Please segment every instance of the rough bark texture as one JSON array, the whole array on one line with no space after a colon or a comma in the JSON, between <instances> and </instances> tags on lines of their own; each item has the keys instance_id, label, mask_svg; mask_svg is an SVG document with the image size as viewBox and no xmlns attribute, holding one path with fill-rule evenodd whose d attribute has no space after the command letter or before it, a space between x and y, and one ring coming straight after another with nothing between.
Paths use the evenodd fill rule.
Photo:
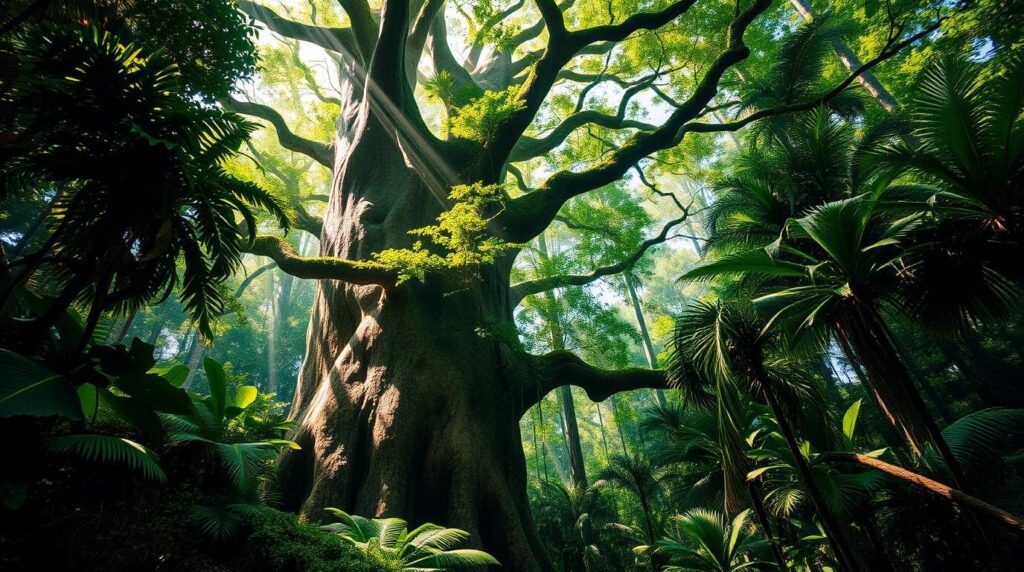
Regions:
<instances>
[{"instance_id":1,"label":"rough bark texture","mask_svg":"<svg viewBox=\"0 0 1024 572\"><path fill-rule=\"evenodd\" d=\"M439 0L385 0L376 15L360 0L341 0L352 28L328 29L293 24L244 1L243 6L278 34L327 47L341 71L339 130L332 146L318 145L287 137L286 125L259 108L247 108L252 115L264 114L292 146L326 164L325 149L333 152L333 184L321 229L320 258L302 258L277 238L260 237L249 251L270 258L286 273L319 280L307 335L307 350L293 402L294 438L302 448L283 453L280 480L287 504L315 520L325 520L324 508L334 506L359 515L402 517L414 525L429 521L470 531L473 543L493 553L508 571L552 570L532 523L526 496L526 468L518 422L523 414L549 392L569 384L581 386L591 400L601 401L621 391L667 387L664 374L650 369L601 370L564 351L531 357L507 334L515 305L526 295L594 280L598 274L559 278L525 292L510 288L511 256L473 271L472 279L435 273L399 284L394 271L372 261L374 252L411 246L410 230L435 224L453 184L498 183L511 154L563 70L577 54L603 54L632 34L665 26L688 10L693 0L675 0L659 10L634 14L617 23L569 31L556 2L537 1L549 47L513 62L505 52L465 70L447 48ZM770 0L755 0L736 13L725 34L725 44L685 101L659 126L647 126L599 164L580 172L558 171L528 195L508 200L492 220L491 233L510 242L527 243L543 231L568 200L617 180L647 155L677 145L685 134L741 127L699 124L725 73L751 53L742 41L745 29L770 6ZM435 70L449 71L458 83L477 90L519 84L522 107L501 123L487 141L437 140L425 126L412 94L415 66L426 47Z\"/></svg>"},{"instance_id":2,"label":"rough bark texture","mask_svg":"<svg viewBox=\"0 0 1024 572\"><path fill-rule=\"evenodd\" d=\"M364 516L402 516L415 525L428 521L470 530L476 543L489 548L509 570L530 570L547 568L526 501L526 469L518 424L524 402L511 375L517 364L507 361L508 350L497 340L476 334L476 330L496 321L512 321L508 292L510 263L483 269L479 281L467 283L431 276L423 283L412 281L390 288L323 280L318 285L307 336L307 354L301 370L292 413L298 425L294 438L303 448L283 456L280 478L288 503L316 521L326 518L323 508L335 506ZM443 207L430 183L423 180L395 132L403 127L376 120L372 101L352 101L362 112L342 119L337 145L339 153L321 241L321 255L354 260L368 260L374 252L411 245L407 230L432 224Z\"/></svg>"}]
</instances>

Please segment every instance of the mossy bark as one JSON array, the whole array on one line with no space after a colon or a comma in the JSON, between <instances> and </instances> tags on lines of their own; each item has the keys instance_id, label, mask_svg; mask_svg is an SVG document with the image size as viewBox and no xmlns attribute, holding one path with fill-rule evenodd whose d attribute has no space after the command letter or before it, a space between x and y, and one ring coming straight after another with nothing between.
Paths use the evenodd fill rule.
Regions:
<instances>
[{"instance_id":1,"label":"mossy bark","mask_svg":"<svg viewBox=\"0 0 1024 572\"><path fill-rule=\"evenodd\" d=\"M546 570L550 568L532 523L526 496L526 468L518 422L525 407L521 379L524 354L506 340L485 333L489 325L513 320L509 289L510 259L467 275L432 275L388 288L324 280L319 281L307 334L307 349L291 412L297 424L293 437L303 449L283 455L280 477L287 504L315 521L325 520L327 506L373 517L401 517L414 526L428 521L470 531L473 543L493 553L507 570ZM386 248L407 248L414 242L408 230L433 224L444 206L437 190L412 164L393 126L374 119L363 104L363 113L341 126L334 183L323 226L320 255L365 261Z\"/></svg>"}]
</instances>

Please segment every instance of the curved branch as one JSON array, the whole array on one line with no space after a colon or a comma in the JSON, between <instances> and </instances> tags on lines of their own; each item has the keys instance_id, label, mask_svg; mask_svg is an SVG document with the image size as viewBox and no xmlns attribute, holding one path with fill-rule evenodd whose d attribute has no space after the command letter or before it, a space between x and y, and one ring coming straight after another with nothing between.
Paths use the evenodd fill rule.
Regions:
<instances>
[{"instance_id":1,"label":"curved branch","mask_svg":"<svg viewBox=\"0 0 1024 572\"><path fill-rule=\"evenodd\" d=\"M285 272L297 278L338 280L359 285L377 285L388 287L395 285L398 278L397 273L379 264L370 262L356 261L333 257L302 257L285 241L276 237L260 236L243 251L270 258Z\"/></svg>"},{"instance_id":2,"label":"curved branch","mask_svg":"<svg viewBox=\"0 0 1024 572\"><path fill-rule=\"evenodd\" d=\"M261 275L267 271L277 267L277 263L272 261L256 269L247 275L245 279L239 284L234 293L234 297L236 298L240 297L252 282Z\"/></svg>"},{"instance_id":3,"label":"curved branch","mask_svg":"<svg viewBox=\"0 0 1024 572\"><path fill-rule=\"evenodd\" d=\"M343 9L349 17L352 27L354 40L359 50L352 55L360 54L364 62L370 62L378 39L378 24L366 0L338 0Z\"/></svg>"},{"instance_id":4,"label":"curved branch","mask_svg":"<svg viewBox=\"0 0 1024 572\"><path fill-rule=\"evenodd\" d=\"M688 10L691 6L695 4L696 0L679 0L671 4L662 10L655 12L644 12L635 14L618 24L612 25L599 26L578 31L572 33L584 46L597 42L619 42L636 32L643 29L651 30L664 26Z\"/></svg>"},{"instance_id":5,"label":"curved branch","mask_svg":"<svg viewBox=\"0 0 1024 572\"><path fill-rule=\"evenodd\" d=\"M333 168L333 148L329 145L306 139L295 134L287 125L280 113L266 105L250 102L237 100L230 96L221 100L222 107L230 111L263 119L274 126L281 146L289 150L303 154L313 159L320 164L329 169Z\"/></svg>"},{"instance_id":6,"label":"curved branch","mask_svg":"<svg viewBox=\"0 0 1024 572\"><path fill-rule=\"evenodd\" d=\"M282 18L274 10L247 0L238 0L238 6L241 11L250 17L264 23L269 30L282 36L311 43L330 51L346 54L354 53L355 41L351 28L329 28L305 24Z\"/></svg>"},{"instance_id":7,"label":"curved branch","mask_svg":"<svg viewBox=\"0 0 1024 572\"><path fill-rule=\"evenodd\" d=\"M564 14L561 7L553 0L535 0L535 3L548 30L549 37L554 41L565 37L568 33L565 25Z\"/></svg>"},{"instance_id":8,"label":"curved branch","mask_svg":"<svg viewBox=\"0 0 1024 572\"><path fill-rule=\"evenodd\" d=\"M929 35L940 27L945 18L938 18L933 24L902 41L891 45L882 50L876 57L863 64L832 89L819 97L803 102L764 109L753 113L739 120L731 122L710 124L704 123L695 123L684 126L681 130L680 137L687 132L704 133L730 131L735 131L757 120L780 114L807 111L819 106L842 93L857 79L882 62L892 57L908 46Z\"/></svg>"},{"instance_id":9,"label":"curved branch","mask_svg":"<svg viewBox=\"0 0 1024 572\"><path fill-rule=\"evenodd\" d=\"M1024 533L1024 521L1014 515L958 490L924 476L905 469L865 455L845 452L832 452L822 454L816 462L850 462L865 467L877 470L952 501L1013 529L1019 533Z\"/></svg>"},{"instance_id":10,"label":"curved branch","mask_svg":"<svg viewBox=\"0 0 1024 572\"><path fill-rule=\"evenodd\" d=\"M309 213L299 201L295 201L290 206L292 217L293 226L306 232L318 238L321 236L322 232L323 221L321 217Z\"/></svg>"},{"instance_id":11,"label":"curved branch","mask_svg":"<svg viewBox=\"0 0 1024 572\"><path fill-rule=\"evenodd\" d=\"M665 72L657 71L628 84L620 101L615 115L611 115L594 110L579 111L579 110L588 91L603 81L603 76L599 75L596 79L582 90L576 112L570 115L544 138L522 137L510 153L509 162L521 161L542 155L561 145L575 129L590 124L597 125L611 129L636 129L644 131L654 131L657 126L641 121L625 119L629 104L634 96L648 88Z\"/></svg>"},{"instance_id":12,"label":"curved branch","mask_svg":"<svg viewBox=\"0 0 1024 572\"><path fill-rule=\"evenodd\" d=\"M686 123L699 116L718 91L718 85L725 72L749 56L750 51L743 41L743 35L752 22L770 7L772 0L756 0L751 6L736 16L729 27L725 48L712 64L690 97L673 112L662 126L655 130L636 134L625 144L612 153L602 162L582 172L560 171L548 178L540 189L511 201L494 223L501 238L514 242L525 242L543 231L551 222L564 203L574 197L619 179L636 163L650 154L677 144L677 135Z\"/></svg>"},{"instance_id":13,"label":"curved branch","mask_svg":"<svg viewBox=\"0 0 1024 572\"><path fill-rule=\"evenodd\" d=\"M571 133L580 127L590 124L612 129L626 129L655 130L656 126L640 121L625 119L622 113L612 115L594 110L586 110L571 114L546 136L539 138L523 136L512 150L509 160L513 162L523 161L546 154L561 145Z\"/></svg>"},{"instance_id":14,"label":"curved branch","mask_svg":"<svg viewBox=\"0 0 1024 572\"><path fill-rule=\"evenodd\" d=\"M600 402L619 392L648 388L653 389L669 389L665 371L639 368L629 368L621 370L608 370L597 368L588 364L571 352L562 350L538 356L529 356L536 370L535 386L525 390L524 394L528 397L523 405L522 413L541 400L547 393L561 386L572 385L582 388L593 402Z\"/></svg>"},{"instance_id":15,"label":"curved branch","mask_svg":"<svg viewBox=\"0 0 1024 572\"><path fill-rule=\"evenodd\" d=\"M682 216L667 223L658 235L644 241L636 251L626 258L616 263L598 268L585 275L561 275L541 278L525 281L511 286L510 298L514 308L527 296L562 287L585 285L595 281L602 277L619 273L628 270L634 266L651 247L664 242L669 239L669 233L673 227L685 221L689 215L687 210Z\"/></svg>"}]
</instances>

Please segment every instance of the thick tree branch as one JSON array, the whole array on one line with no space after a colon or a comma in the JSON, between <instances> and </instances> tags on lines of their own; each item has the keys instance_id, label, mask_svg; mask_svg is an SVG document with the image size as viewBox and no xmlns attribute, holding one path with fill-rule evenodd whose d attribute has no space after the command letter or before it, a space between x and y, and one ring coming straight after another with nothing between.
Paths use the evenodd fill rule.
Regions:
<instances>
[{"instance_id":1,"label":"thick tree branch","mask_svg":"<svg viewBox=\"0 0 1024 572\"><path fill-rule=\"evenodd\" d=\"M406 73L412 84L415 80L415 75L429 35L434 23L445 4L445 0L424 0L416 16L411 25L406 53Z\"/></svg>"},{"instance_id":2,"label":"thick tree branch","mask_svg":"<svg viewBox=\"0 0 1024 572\"><path fill-rule=\"evenodd\" d=\"M302 230L318 238L321 237L323 221L321 217L310 214L300 202L296 201L290 205L292 223L294 227Z\"/></svg>"},{"instance_id":3,"label":"thick tree branch","mask_svg":"<svg viewBox=\"0 0 1024 572\"><path fill-rule=\"evenodd\" d=\"M285 272L298 278L338 280L359 285L377 285L388 287L395 285L398 278L397 273L381 265L370 262L356 261L333 257L302 257L285 241L276 237L260 236L243 251L270 258Z\"/></svg>"},{"instance_id":4,"label":"thick tree branch","mask_svg":"<svg viewBox=\"0 0 1024 572\"><path fill-rule=\"evenodd\" d=\"M539 356L529 356L533 362L537 373L535 387L525 390L526 398L523 408L523 413L543 398L547 393L561 386L572 385L582 388L592 401L600 402L617 393L645 388L656 389L665 389L669 388L665 371L637 368L629 368L621 370L605 370L591 366L569 351L560 350Z\"/></svg>"},{"instance_id":5,"label":"thick tree branch","mask_svg":"<svg viewBox=\"0 0 1024 572\"><path fill-rule=\"evenodd\" d=\"M573 131L585 125L596 125L611 129L627 129L654 130L656 126L644 122L626 119L622 114L612 115L594 110L585 110L573 114L569 116L546 136L539 138L535 138L527 136L522 137L513 149L510 155L510 161L515 162L523 161L546 154L563 143Z\"/></svg>"},{"instance_id":6,"label":"thick tree branch","mask_svg":"<svg viewBox=\"0 0 1024 572\"><path fill-rule=\"evenodd\" d=\"M358 54L362 56L363 62L370 62L378 39L378 25L370 8L367 0L338 0L349 17L352 26L353 34L358 50Z\"/></svg>"},{"instance_id":7,"label":"thick tree branch","mask_svg":"<svg viewBox=\"0 0 1024 572\"><path fill-rule=\"evenodd\" d=\"M537 7L548 30L549 36L553 42L554 41L564 38L567 34L562 8L553 0L535 0Z\"/></svg>"},{"instance_id":8,"label":"thick tree branch","mask_svg":"<svg viewBox=\"0 0 1024 572\"><path fill-rule=\"evenodd\" d=\"M331 146L303 138L292 132L281 115L271 107L261 104L238 100L230 97L221 100L222 107L230 111L259 118L271 123L275 129L281 146L289 150L303 154L313 159L328 169L333 168L333 150Z\"/></svg>"},{"instance_id":9,"label":"thick tree branch","mask_svg":"<svg viewBox=\"0 0 1024 572\"><path fill-rule=\"evenodd\" d=\"M304 24L283 18L271 9L247 0L238 0L238 6L241 11L252 18L264 23L269 30L282 36L311 43L328 50L345 54L355 53L355 40L351 28L330 28Z\"/></svg>"},{"instance_id":10,"label":"thick tree branch","mask_svg":"<svg viewBox=\"0 0 1024 572\"><path fill-rule=\"evenodd\" d=\"M581 275L562 275L545 277L526 281L511 286L510 298L514 308L527 296L563 287L585 285L595 281L602 277L620 273L633 267L651 247L666 241L672 228L684 222L688 216L688 210L682 216L667 223L658 235L644 241L637 250L627 257L617 263L597 268L587 274Z\"/></svg>"},{"instance_id":11,"label":"thick tree branch","mask_svg":"<svg viewBox=\"0 0 1024 572\"><path fill-rule=\"evenodd\" d=\"M405 72L406 61L405 55L410 27L410 0L385 0L382 6L380 32L367 73L367 88L393 101L400 109L409 86Z\"/></svg>"},{"instance_id":12,"label":"thick tree branch","mask_svg":"<svg viewBox=\"0 0 1024 572\"><path fill-rule=\"evenodd\" d=\"M645 12L632 15L619 24L600 26L578 31L572 33L575 39L585 45L601 42L619 42L636 32L643 29L650 30L662 27L684 13L694 4L697 0L681 0L674 2L664 9L656 12Z\"/></svg>"},{"instance_id":13,"label":"thick tree branch","mask_svg":"<svg viewBox=\"0 0 1024 572\"><path fill-rule=\"evenodd\" d=\"M593 189L601 187L618 179L640 160L650 154L677 144L677 134L687 122L699 116L718 91L718 85L725 72L749 56L749 50L743 41L743 34L753 21L771 6L771 0L756 0L751 6L735 17L728 30L726 48L714 61L688 100L682 103L657 130L636 134L624 145L609 155L607 159L590 169L581 172L561 171L554 174L536 191L513 200L495 222L500 236L513 242L526 242L546 228L563 204L572 198ZM546 57L538 65L539 70Z\"/></svg>"},{"instance_id":14,"label":"thick tree branch","mask_svg":"<svg viewBox=\"0 0 1024 572\"><path fill-rule=\"evenodd\" d=\"M861 454L841 452L829 452L821 455L816 462L848 462L880 471L908 483L950 500L983 516L990 518L1003 525L1011 528L1020 533L1024 533L1024 521L1012 514L972 496L934 480L892 464Z\"/></svg>"},{"instance_id":15,"label":"thick tree branch","mask_svg":"<svg viewBox=\"0 0 1024 572\"><path fill-rule=\"evenodd\" d=\"M884 61L894 56L908 46L929 35L940 27L944 18L939 18L928 27L900 42L894 42L880 51L878 55L862 65L833 88L819 97L803 102L764 109L750 114L741 119L732 122L711 124L703 123L694 123L683 127L680 131L680 139L686 132L700 133L736 131L757 120L776 115L812 110L840 94L862 75Z\"/></svg>"},{"instance_id":16,"label":"thick tree branch","mask_svg":"<svg viewBox=\"0 0 1024 572\"><path fill-rule=\"evenodd\" d=\"M438 18L433 23L430 35L430 51L435 72L443 71L449 74L455 82L454 88L457 93L478 93L483 92L468 70L455 59L447 39L447 29L443 18Z\"/></svg>"}]
</instances>

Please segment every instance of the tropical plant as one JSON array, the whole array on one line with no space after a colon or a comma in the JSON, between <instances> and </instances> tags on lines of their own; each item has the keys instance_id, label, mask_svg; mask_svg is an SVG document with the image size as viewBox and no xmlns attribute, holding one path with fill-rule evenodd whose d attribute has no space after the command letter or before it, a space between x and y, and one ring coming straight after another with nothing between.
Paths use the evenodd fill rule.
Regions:
<instances>
[{"instance_id":1,"label":"tropical plant","mask_svg":"<svg viewBox=\"0 0 1024 572\"><path fill-rule=\"evenodd\" d=\"M804 496L800 487L801 473L797 468L797 463L802 463L809 467L813 483L831 514L844 521L851 520L856 511L871 499L872 494L880 488L884 480L880 474L872 471L839 471L834 468L816 462L822 453L816 450L809 441L800 442L799 459L794 456L777 430L778 424L773 418L772 424L756 436L756 447L750 455L761 465L747 474L748 479L764 479L767 505L775 512L783 516L789 516L802 501ZM844 416L842 424L843 438L839 451L852 450L854 433L861 404L859 400L851 405ZM875 457L880 456L886 449L881 449L866 454Z\"/></svg>"},{"instance_id":2,"label":"tropical plant","mask_svg":"<svg viewBox=\"0 0 1024 572\"><path fill-rule=\"evenodd\" d=\"M715 182L716 199L709 207L704 217L710 232L708 244L711 252L715 254L771 245L779 239L790 219L802 215L811 207L857 194L854 184L858 180L854 168L854 138L850 127L825 109L820 108L795 118L786 118L786 145L747 146L734 161L728 173Z\"/></svg>"},{"instance_id":3,"label":"tropical plant","mask_svg":"<svg viewBox=\"0 0 1024 572\"><path fill-rule=\"evenodd\" d=\"M614 528L606 525L613 524L616 517L614 507L608 498L603 495L601 489L595 486L582 487L570 482L552 481L542 481L534 495L532 506L535 521L542 539L567 571L594 571L608 568L610 555L605 553L608 541L606 532Z\"/></svg>"},{"instance_id":4,"label":"tropical plant","mask_svg":"<svg viewBox=\"0 0 1024 572\"><path fill-rule=\"evenodd\" d=\"M369 519L356 515L351 515L337 508L325 509L336 517L339 521L320 527L325 530L336 533L362 551L402 570L414 571L436 571L470 569L482 566L499 565L497 560L481 550L455 548L470 538L469 533L459 529L447 528L427 522L409 532L407 522L399 518Z\"/></svg>"},{"instance_id":5,"label":"tropical plant","mask_svg":"<svg viewBox=\"0 0 1024 572\"><path fill-rule=\"evenodd\" d=\"M845 30L836 18L825 14L799 26L793 33L786 36L779 42L777 60L760 74L743 83L740 88L743 109L751 111L763 110L812 100L828 90L822 83L823 72L829 64L835 41L841 40ZM852 118L860 116L864 108L862 95L854 90L846 90L825 100L819 108L800 113L776 114L756 123L751 129L751 136L755 144L779 145L786 146L793 144L791 129L794 124L804 121L807 115L814 115L822 111L829 116Z\"/></svg>"},{"instance_id":6,"label":"tropical plant","mask_svg":"<svg viewBox=\"0 0 1024 572\"><path fill-rule=\"evenodd\" d=\"M229 396L229 381L221 363L206 357L203 364L210 387L210 395L191 395L194 407L185 414L165 415L164 420L168 429L168 444L172 447L197 446L211 455L231 485L231 492L242 498L254 499L260 477L268 470L268 466L282 447L299 448L294 442L278 438L264 438L254 441L238 441L239 437L250 436L238 428L239 420L244 420L247 410L258 397L258 389L254 386L239 386ZM271 434L279 431L281 427L271 427Z\"/></svg>"},{"instance_id":7,"label":"tropical plant","mask_svg":"<svg viewBox=\"0 0 1024 572\"><path fill-rule=\"evenodd\" d=\"M949 56L935 61L921 73L909 117L910 137L865 147L863 162L868 169L899 179L888 192L888 200L901 209L913 208L926 214L928 223L916 229L912 241L923 246L910 269L910 276L903 294L910 313L930 328L945 333L967 333L981 320L1005 317L1021 300L1024 272L1020 264L1024 240L1024 60L1014 53L985 66Z\"/></svg>"},{"instance_id":8,"label":"tropical plant","mask_svg":"<svg viewBox=\"0 0 1024 572\"><path fill-rule=\"evenodd\" d=\"M257 223L252 208L266 209L286 227L287 219L276 199L257 185L233 177L223 168L256 126L234 114L202 107L182 96L175 63L161 51L144 52L107 31L76 25L22 35L16 39L17 74L0 95L16 129L13 144L5 144L0 155L0 196L4 198L42 186L58 187L64 191L54 205L51 234L39 249L14 263L23 266L20 278L7 285L1 297L6 300L16 286L44 262L51 263L59 289L50 308L36 320L34 333L43 334L75 300L85 300L91 305L84 330L91 332L104 309L128 313L147 300L168 296L178 282L177 260L184 262L181 296L204 336L211 336L210 319L224 308L217 286L237 267L244 244L255 236Z\"/></svg>"},{"instance_id":9,"label":"tropical plant","mask_svg":"<svg viewBox=\"0 0 1024 572\"><path fill-rule=\"evenodd\" d=\"M608 464L598 475L598 480L594 486L610 486L624 491L636 500L642 512L643 524L647 544L653 543L655 537L654 510L653 503L660 493L662 476L660 470L648 456L639 454L632 455L615 455L610 459Z\"/></svg>"},{"instance_id":10,"label":"tropical plant","mask_svg":"<svg viewBox=\"0 0 1024 572\"><path fill-rule=\"evenodd\" d=\"M747 448L752 441L749 430L731 420L739 419L740 384L746 384L753 393L764 397L781 432L781 444L788 450L825 530L836 557L844 567L859 569L857 554L845 529L831 511L801 450L803 446L796 434L791 419L802 419L800 403L815 394L799 383L790 368L789 383L784 383L778 375L771 373L767 364L766 345L772 342L751 312L734 303L711 303L694 301L677 320L674 343L675 352L670 364L670 369L678 369L682 360L691 360L697 373L705 379L714 381L719 398L718 412L718 434L723 451L732 450L732 455L723 455L723 468L726 472L726 496L729 497L728 483L732 480L733 496L738 498L741 480L747 469ZM763 527L767 518L759 513ZM780 363L774 369L787 370ZM768 494L764 501L775 501ZM755 507L761 507L756 498Z\"/></svg>"},{"instance_id":11,"label":"tropical plant","mask_svg":"<svg viewBox=\"0 0 1024 572\"><path fill-rule=\"evenodd\" d=\"M921 454L926 441L936 446L961 489L966 481L906 368L882 317L882 306L900 278L901 262L907 254L903 240L920 218L914 215L894 220L878 214L879 192L831 202L816 207L800 218L791 220L787 228L788 238L775 255L766 248L729 255L688 272L684 279L705 279L716 276L741 274L758 275L788 281L770 283L765 294L753 301L771 316L766 327L779 332L793 349L803 346L823 348L831 335L865 367L872 392L891 422L898 427L915 450Z\"/></svg>"},{"instance_id":12,"label":"tropical plant","mask_svg":"<svg viewBox=\"0 0 1024 572\"><path fill-rule=\"evenodd\" d=\"M757 559L758 553L767 544L757 536L748 520L750 515L749 509L740 512L729 522L721 512L705 509L694 509L673 517L672 522L676 535L658 540L654 545L654 553L669 556L669 565L663 569L670 572L685 572L699 570L728 572L751 569L775 569L775 564Z\"/></svg>"}]
</instances>

